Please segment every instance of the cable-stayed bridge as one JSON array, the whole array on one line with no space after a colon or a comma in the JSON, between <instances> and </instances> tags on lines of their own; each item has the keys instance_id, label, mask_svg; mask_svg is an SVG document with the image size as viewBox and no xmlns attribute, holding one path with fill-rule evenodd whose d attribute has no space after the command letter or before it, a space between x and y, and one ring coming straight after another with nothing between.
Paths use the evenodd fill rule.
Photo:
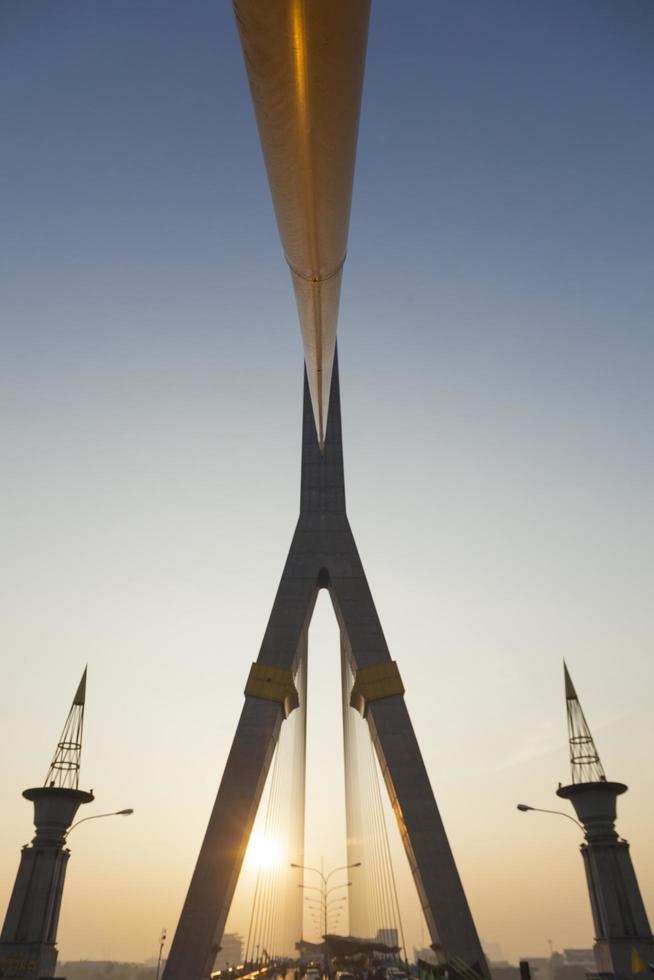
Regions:
<instances>
[{"instance_id":1,"label":"cable-stayed bridge","mask_svg":"<svg viewBox=\"0 0 654 980\"><path fill-rule=\"evenodd\" d=\"M264 826L265 838L278 840L291 858L282 869L260 868L246 942L246 959L255 963L292 953L302 934L302 906L315 882L304 880L306 735L306 688L309 626L319 589L328 589L339 625L346 804L349 931L362 938L392 933L399 953L404 946L401 916L382 806L382 792L388 793L434 951L441 964L456 961L482 978L489 972L403 697L404 689L397 663L391 658L346 513L336 329L346 251L370 7L370 0L234 0L234 8L281 241L295 293L305 358L300 515L260 651L247 679L243 708L167 962L164 980L201 980L209 975L216 957L255 820L269 775ZM330 919L342 904L324 887L317 909L323 936L330 934Z\"/></svg>"},{"instance_id":2,"label":"cable-stayed bridge","mask_svg":"<svg viewBox=\"0 0 654 980\"><path fill-rule=\"evenodd\" d=\"M263 845L249 908L243 965L231 969L231 980L263 980L285 974L298 953L321 960L327 972L353 956L408 959L386 815L396 823L437 963L433 971L442 980L486 980L488 969L407 709L400 670L387 645L346 513L340 395L336 342L338 311L345 262L370 0L233 0L282 246L296 297L305 361L300 513L260 651L246 678L242 711L166 965L165 980L206 980L212 972L255 827L260 823ZM628 788L607 778L567 668L565 674L572 782L556 792L575 807L594 925L597 977L625 980L654 969L654 941L627 844L615 831L617 800ZM57 959L56 936L72 829L87 819L131 813L131 808L75 819L78 808L94 798L79 788L86 678L84 673L43 786L29 788L23 795L34 804L35 837L23 850L0 938L0 975L7 980L43 980L53 974ZM331 870L306 866L307 678L309 667L309 627L319 591L328 591L339 628L347 864ZM307 942L303 927L310 917L318 942ZM257 289L255 269L247 287ZM522 812L541 809L520 803Z\"/></svg>"},{"instance_id":3,"label":"cable-stayed bridge","mask_svg":"<svg viewBox=\"0 0 654 980\"><path fill-rule=\"evenodd\" d=\"M483 976L486 968L479 941L404 700L400 672L389 652L346 514L338 364L335 357L325 438L322 450L317 440L309 387L305 377L300 514L257 662L252 665L245 687L245 701L166 967L166 977L207 977L215 958L269 771L264 837L280 842L289 864L303 865L305 790L308 630L319 589L327 589L339 624L348 865L354 867L348 892L350 933L367 937L392 927L403 945L401 918L382 807L382 792L388 792L434 950L443 963L457 957ZM247 943L248 958L265 948L269 954L289 953L301 935L303 888L317 883L299 878L295 868L260 869Z\"/></svg>"}]
</instances>

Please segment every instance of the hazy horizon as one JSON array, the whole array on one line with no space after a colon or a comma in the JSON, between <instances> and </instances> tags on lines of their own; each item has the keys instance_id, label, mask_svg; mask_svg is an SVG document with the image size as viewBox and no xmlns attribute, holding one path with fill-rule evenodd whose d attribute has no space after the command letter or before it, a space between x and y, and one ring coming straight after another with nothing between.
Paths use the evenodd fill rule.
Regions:
<instances>
[{"instance_id":1,"label":"hazy horizon","mask_svg":"<svg viewBox=\"0 0 654 980\"><path fill-rule=\"evenodd\" d=\"M645 903L654 915L654 853L652 842L653 525L652 137L654 6L643 2L411 4L373 4L349 242L340 313L339 356L349 517L479 933L510 958L593 944L592 923L576 832L568 820L515 811L517 801L559 809L555 789L569 778L562 665L566 659L609 777L630 785L619 804L618 831L629 840ZM95 788L93 813L133 806L133 817L92 822L74 831L59 933L60 958L143 960L156 954L161 926L172 936L229 749L250 664L256 658L298 513L302 350L291 286L279 243L230 3L5 0L1 7L0 116L5 137L0 165L3 490L2 648L4 686L0 906L3 916L23 844L32 837L31 808L20 792L42 781L82 669L90 664L81 785ZM340 864L345 853L337 628L323 592L310 630L307 863ZM398 863L409 949L424 938L404 858ZM248 913L242 902L228 924L240 931Z\"/></svg>"}]
</instances>

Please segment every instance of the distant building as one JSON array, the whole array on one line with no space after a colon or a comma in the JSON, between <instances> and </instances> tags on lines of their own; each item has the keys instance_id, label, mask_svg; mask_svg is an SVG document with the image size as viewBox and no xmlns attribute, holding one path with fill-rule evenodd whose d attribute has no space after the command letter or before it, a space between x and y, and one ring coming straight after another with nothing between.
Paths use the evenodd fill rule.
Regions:
<instances>
[{"instance_id":1,"label":"distant building","mask_svg":"<svg viewBox=\"0 0 654 980\"><path fill-rule=\"evenodd\" d=\"M579 965L591 973L595 972L595 965L594 952L592 948L586 949L564 949L564 964L567 966Z\"/></svg>"},{"instance_id":2,"label":"distant building","mask_svg":"<svg viewBox=\"0 0 654 980\"><path fill-rule=\"evenodd\" d=\"M430 947L414 948L414 961L423 960L421 961L437 964L437 958L435 952Z\"/></svg>"},{"instance_id":3,"label":"distant building","mask_svg":"<svg viewBox=\"0 0 654 980\"><path fill-rule=\"evenodd\" d=\"M551 957L527 956L521 956L519 960L526 961L529 963L532 980L552 980L552 970Z\"/></svg>"},{"instance_id":4,"label":"distant building","mask_svg":"<svg viewBox=\"0 0 654 980\"><path fill-rule=\"evenodd\" d=\"M482 938L481 943L483 951L490 963L491 962L500 963L504 962L502 949L499 943L488 941Z\"/></svg>"},{"instance_id":5,"label":"distant building","mask_svg":"<svg viewBox=\"0 0 654 980\"><path fill-rule=\"evenodd\" d=\"M399 947L398 930L395 928L383 927L378 930L375 939L376 941L384 944L390 947Z\"/></svg>"},{"instance_id":6,"label":"distant building","mask_svg":"<svg viewBox=\"0 0 654 980\"><path fill-rule=\"evenodd\" d=\"M155 980L156 964L156 958L153 964L113 961L96 961L86 960L62 962L59 966L62 974L68 980Z\"/></svg>"},{"instance_id":7,"label":"distant building","mask_svg":"<svg viewBox=\"0 0 654 980\"><path fill-rule=\"evenodd\" d=\"M224 933L221 942L221 948L216 958L214 969L221 970L241 964L243 961L243 939L240 935L232 933Z\"/></svg>"},{"instance_id":8,"label":"distant building","mask_svg":"<svg viewBox=\"0 0 654 980\"><path fill-rule=\"evenodd\" d=\"M550 957L520 957L529 963L532 980L585 980L589 974L596 975L596 970L593 949L565 949L563 954L554 951ZM491 972L494 980L512 980L509 970L515 969L507 964L491 963Z\"/></svg>"},{"instance_id":9,"label":"distant building","mask_svg":"<svg viewBox=\"0 0 654 980\"><path fill-rule=\"evenodd\" d=\"M492 980L520 980L520 972L517 965L513 965L504 959L497 961L489 961L489 967Z\"/></svg>"}]
</instances>

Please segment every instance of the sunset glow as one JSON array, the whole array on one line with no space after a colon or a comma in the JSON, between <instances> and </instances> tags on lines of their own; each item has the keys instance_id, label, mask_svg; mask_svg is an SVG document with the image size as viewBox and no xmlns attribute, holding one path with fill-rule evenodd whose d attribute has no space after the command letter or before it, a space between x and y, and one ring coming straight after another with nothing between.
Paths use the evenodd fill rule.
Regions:
<instances>
[{"instance_id":1,"label":"sunset glow","mask_svg":"<svg viewBox=\"0 0 654 980\"><path fill-rule=\"evenodd\" d=\"M269 838L261 837L253 837L248 848L248 861L257 867L267 869L278 867L281 865L283 856L280 842L273 838Z\"/></svg>"}]
</instances>

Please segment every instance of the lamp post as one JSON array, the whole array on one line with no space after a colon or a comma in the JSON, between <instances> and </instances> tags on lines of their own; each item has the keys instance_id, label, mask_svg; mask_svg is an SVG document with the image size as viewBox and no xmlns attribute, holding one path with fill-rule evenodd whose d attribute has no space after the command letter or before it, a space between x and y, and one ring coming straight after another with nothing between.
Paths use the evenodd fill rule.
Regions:
<instances>
[{"instance_id":1,"label":"lamp post","mask_svg":"<svg viewBox=\"0 0 654 980\"><path fill-rule=\"evenodd\" d=\"M558 815L562 816L576 824L583 832L585 832L583 825L569 814L568 814L563 811L558 811L547 809L534 807L523 803L517 803L517 809L522 812L531 812L529 811Z\"/></svg>"},{"instance_id":2,"label":"lamp post","mask_svg":"<svg viewBox=\"0 0 654 980\"><path fill-rule=\"evenodd\" d=\"M163 950L166 939L167 933L165 926L161 932L157 966L156 975L156 980L159 980L161 963L162 959Z\"/></svg>"},{"instance_id":3,"label":"lamp post","mask_svg":"<svg viewBox=\"0 0 654 980\"><path fill-rule=\"evenodd\" d=\"M322 929L324 924L323 917L323 906L317 903L313 903L308 905L307 909L318 930ZM340 915L344 907L344 903L336 903L335 905L330 907L327 912L328 922L332 920L332 918Z\"/></svg>"},{"instance_id":4,"label":"lamp post","mask_svg":"<svg viewBox=\"0 0 654 980\"><path fill-rule=\"evenodd\" d=\"M325 907L322 901L308 898L305 899L312 911L318 909L322 913ZM341 898L339 899L333 899L327 902L327 910L335 906L337 908L342 908L346 903L346 898Z\"/></svg>"},{"instance_id":5,"label":"lamp post","mask_svg":"<svg viewBox=\"0 0 654 980\"><path fill-rule=\"evenodd\" d=\"M72 831L74 829L82 823L90 820L120 815L125 816L132 815L135 811L131 808L126 808L121 810L105 813L92 815L81 819L72 824L72 825L68 830L65 836L66 840Z\"/></svg>"},{"instance_id":6,"label":"lamp post","mask_svg":"<svg viewBox=\"0 0 654 980\"><path fill-rule=\"evenodd\" d=\"M351 881L338 885L336 885L331 888L325 890L325 898L334 891L343 888L347 888L352 886L352 882Z\"/></svg>"},{"instance_id":7,"label":"lamp post","mask_svg":"<svg viewBox=\"0 0 654 980\"><path fill-rule=\"evenodd\" d=\"M340 888L352 886L352 882L348 882L341 885L334 886L329 890L327 886L330 879L336 873L360 867L362 862L356 862L351 864L334 868L326 876L321 868L320 869L291 862L290 867L294 869L311 872L319 875L321 882L321 888L316 888L313 886L305 886L302 884L298 887L319 891L321 895L321 902L323 914L324 937L325 949L324 954L325 972L329 974L329 965L327 949L327 942L325 938L328 932L327 897L331 892Z\"/></svg>"},{"instance_id":8,"label":"lamp post","mask_svg":"<svg viewBox=\"0 0 654 980\"><path fill-rule=\"evenodd\" d=\"M323 905L326 897L334 891L343 888L347 888L352 886L352 882L348 882L329 889L324 893L322 889L315 888L311 886L298 885L299 889L317 891L320 896L319 902L321 906ZM340 898L334 898L327 902L328 905L339 901L343 902L347 900L344 896ZM307 897L306 901L313 901L318 903L318 900Z\"/></svg>"}]
</instances>

